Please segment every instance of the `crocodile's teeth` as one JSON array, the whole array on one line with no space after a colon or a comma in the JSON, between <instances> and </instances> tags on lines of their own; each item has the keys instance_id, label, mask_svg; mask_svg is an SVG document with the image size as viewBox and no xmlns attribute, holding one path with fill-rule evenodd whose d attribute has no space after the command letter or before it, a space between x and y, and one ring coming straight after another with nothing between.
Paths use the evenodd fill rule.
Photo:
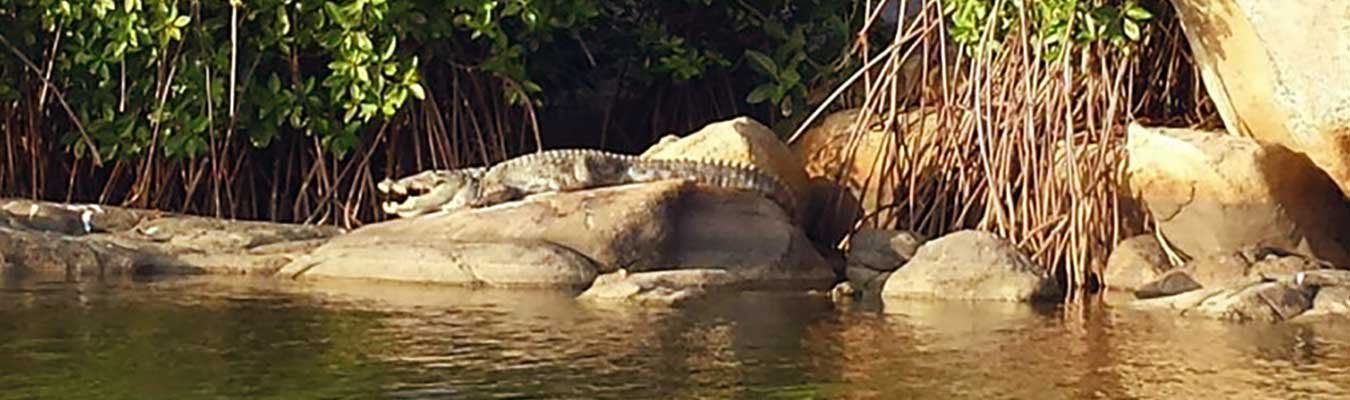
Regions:
<instances>
[{"instance_id":1,"label":"crocodile's teeth","mask_svg":"<svg viewBox=\"0 0 1350 400\"><path fill-rule=\"evenodd\" d=\"M385 193L389 193L394 182L390 178L386 178L377 184L377 188L380 192Z\"/></svg>"},{"instance_id":2,"label":"crocodile's teeth","mask_svg":"<svg viewBox=\"0 0 1350 400\"><path fill-rule=\"evenodd\" d=\"M398 204L393 201L387 201L383 202L381 206L384 212L390 214L394 214L398 212Z\"/></svg>"}]
</instances>

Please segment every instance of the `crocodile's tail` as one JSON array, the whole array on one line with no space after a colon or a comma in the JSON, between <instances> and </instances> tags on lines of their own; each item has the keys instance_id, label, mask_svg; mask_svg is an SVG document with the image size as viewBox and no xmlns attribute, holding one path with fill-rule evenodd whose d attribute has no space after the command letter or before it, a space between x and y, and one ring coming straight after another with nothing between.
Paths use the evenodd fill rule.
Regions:
<instances>
[{"instance_id":1,"label":"crocodile's tail","mask_svg":"<svg viewBox=\"0 0 1350 400\"><path fill-rule=\"evenodd\" d=\"M774 176L753 165L738 163L725 160L653 159L634 158L629 167L628 176L636 182L646 182L664 179L689 179L701 184L728 189L750 191L763 195L781 206L790 215L794 215L796 208L795 196L789 187Z\"/></svg>"}]
</instances>

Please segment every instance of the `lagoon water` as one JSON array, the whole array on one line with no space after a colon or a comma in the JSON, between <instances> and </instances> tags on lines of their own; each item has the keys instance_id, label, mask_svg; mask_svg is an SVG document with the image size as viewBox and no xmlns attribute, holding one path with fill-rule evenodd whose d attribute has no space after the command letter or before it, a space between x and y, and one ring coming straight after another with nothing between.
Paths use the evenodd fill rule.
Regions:
<instances>
[{"instance_id":1,"label":"lagoon water","mask_svg":"<svg viewBox=\"0 0 1350 400\"><path fill-rule=\"evenodd\" d=\"M446 289L431 286L329 282L313 284L193 278L141 282L85 283L6 281L0 288L0 399L906 399L1239 399L1350 398L1350 321L1297 321L1278 325L1223 323L1128 311L1101 303L1066 308L1036 309L1021 305L917 302L836 306L826 297L783 293L742 293L670 310L580 303L555 292Z\"/></svg>"}]
</instances>

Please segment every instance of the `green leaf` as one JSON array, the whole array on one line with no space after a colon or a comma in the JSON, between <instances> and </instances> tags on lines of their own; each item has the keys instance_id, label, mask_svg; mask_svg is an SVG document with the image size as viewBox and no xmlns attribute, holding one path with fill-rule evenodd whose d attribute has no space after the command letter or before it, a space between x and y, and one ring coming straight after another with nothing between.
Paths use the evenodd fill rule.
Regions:
<instances>
[{"instance_id":1,"label":"green leaf","mask_svg":"<svg viewBox=\"0 0 1350 400\"><path fill-rule=\"evenodd\" d=\"M757 86L746 98L747 103L754 104L762 103L774 94L775 88L774 84L768 83Z\"/></svg>"},{"instance_id":2,"label":"green leaf","mask_svg":"<svg viewBox=\"0 0 1350 400\"><path fill-rule=\"evenodd\" d=\"M393 56L396 49L397 42L396 37L391 37L389 43L384 51L381 56L381 59L388 59Z\"/></svg>"},{"instance_id":3,"label":"green leaf","mask_svg":"<svg viewBox=\"0 0 1350 400\"><path fill-rule=\"evenodd\" d=\"M425 100L425 95L424 88L418 83L414 82L407 86L413 97L419 100Z\"/></svg>"},{"instance_id":4,"label":"green leaf","mask_svg":"<svg viewBox=\"0 0 1350 400\"><path fill-rule=\"evenodd\" d=\"M781 74L780 81L786 86L790 87L800 83L801 77L796 69L784 69Z\"/></svg>"},{"instance_id":5,"label":"green leaf","mask_svg":"<svg viewBox=\"0 0 1350 400\"><path fill-rule=\"evenodd\" d=\"M1123 22L1123 33L1129 40L1134 41L1139 41L1141 34L1139 25L1133 20L1126 19Z\"/></svg>"},{"instance_id":6,"label":"green leaf","mask_svg":"<svg viewBox=\"0 0 1350 400\"><path fill-rule=\"evenodd\" d=\"M1148 10L1141 6L1136 5L1132 5L1126 9L1125 13L1129 18L1137 21L1150 19L1154 16Z\"/></svg>"},{"instance_id":7,"label":"green leaf","mask_svg":"<svg viewBox=\"0 0 1350 400\"><path fill-rule=\"evenodd\" d=\"M775 63L771 58L764 54L755 50L746 50L745 54L750 60L753 63L762 70L770 75L775 77L779 74Z\"/></svg>"},{"instance_id":8,"label":"green leaf","mask_svg":"<svg viewBox=\"0 0 1350 400\"><path fill-rule=\"evenodd\" d=\"M338 3L329 1L324 3L325 10L334 21L340 26L344 28L350 28L351 26L350 20L346 17L345 13L340 9Z\"/></svg>"},{"instance_id":9,"label":"green leaf","mask_svg":"<svg viewBox=\"0 0 1350 400\"><path fill-rule=\"evenodd\" d=\"M174 19L173 23L172 23L174 27L181 28L187 26L190 21L190 17L185 15L181 15Z\"/></svg>"}]
</instances>

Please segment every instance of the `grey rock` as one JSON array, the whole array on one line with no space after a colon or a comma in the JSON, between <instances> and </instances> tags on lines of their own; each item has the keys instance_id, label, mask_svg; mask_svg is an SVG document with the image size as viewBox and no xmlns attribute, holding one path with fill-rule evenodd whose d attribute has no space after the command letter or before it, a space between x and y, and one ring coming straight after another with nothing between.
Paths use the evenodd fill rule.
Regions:
<instances>
[{"instance_id":1,"label":"grey rock","mask_svg":"<svg viewBox=\"0 0 1350 400\"><path fill-rule=\"evenodd\" d=\"M1153 281L1140 286L1135 292L1136 298L1145 299L1170 296L1203 288L1203 286L1192 278L1188 270L1174 270Z\"/></svg>"},{"instance_id":2,"label":"grey rock","mask_svg":"<svg viewBox=\"0 0 1350 400\"><path fill-rule=\"evenodd\" d=\"M597 302L666 306L678 306L694 300L701 299L713 289L730 287L738 283L737 278L723 270L707 269L689 269L691 270L658 271L631 273L620 271L602 275L595 279L594 284L579 296L577 300Z\"/></svg>"},{"instance_id":3,"label":"grey rock","mask_svg":"<svg viewBox=\"0 0 1350 400\"><path fill-rule=\"evenodd\" d=\"M1350 316L1350 287L1344 286L1323 287L1318 291L1313 301L1312 309L1307 311L1303 316L1308 317L1341 316Z\"/></svg>"},{"instance_id":4,"label":"grey rock","mask_svg":"<svg viewBox=\"0 0 1350 400\"><path fill-rule=\"evenodd\" d=\"M869 294L879 294L884 286L886 279L890 276L890 272L884 272L861 266L851 265L845 271L847 281L858 291Z\"/></svg>"},{"instance_id":5,"label":"grey rock","mask_svg":"<svg viewBox=\"0 0 1350 400\"><path fill-rule=\"evenodd\" d=\"M847 257L850 262L879 271L893 271L900 268L904 263L912 259L925 240L922 236L911 232L871 228L864 228L855 233L850 240L850 247Z\"/></svg>"},{"instance_id":6,"label":"grey rock","mask_svg":"<svg viewBox=\"0 0 1350 400\"><path fill-rule=\"evenodd\" d=\"M1314 294L1310 289L1278 282L1260 282L1228 290L1223 291L1207 298L1194 308L1194 312L1221 319L1244 322L1252 321L1277 322L1287 320L1298 316L1311 308Z\"/></svg>"},{"instance_id":7,"label":"grey rock","mask_svg":"<svg viewBox=\"0 0 1350 400\"><path fill-rule=\"evenodd\" d=\"M915 257L901 269L897 270L887 279L882 292L883 298L928 298L962 300L1025 301L1052 300L1063 294L1054 279L1006 240L987 232L964 230L930 241L920 247Z\"/></svg>"},{"instance_id":8,"label":"grey rock","mask_svg":"<svg viewBox=\"0 0 1350 400\"><path fill-rule=\"evenodd\" d=\"M1172 296L1138 300L1128 303L1132 307L1148 310L1169 310L1185 316L1194 316L1244 322L1251 321L1278 322L1304 316L1346 315L1345 301L1350 295L1345 289L1350 287L1350 271L1321 269L1296 272L1282 276L1248 277L1246 281L1222 286L1207 287Z\"/></svg>"},{"instance_id":9,"label":"grey rock","mask_svg":"<svg viewBox=\"0 0 1350 400\"><path fill-rule=\"evenodd\" d=\"M852 283L848 281L844 281L837 284L830 292L831 299L836 302L841 302L853 300L861 295L861 291L857 290Z\"/></svg>"},{"instance_id":10,"label":"grey rock","mask_svg":"<svg viewBox=\"0 0 1350 400\"><path fill-rule=\"evenodd\" d=\"M1107 287L1128 290L1135 290L1144 285L1155 280L1164 273L1172 268L1162 247L1152 234L1145 234L1128 238L1119 242L1108 258L1104 274Z\"/></svg>"}]
</instances>

